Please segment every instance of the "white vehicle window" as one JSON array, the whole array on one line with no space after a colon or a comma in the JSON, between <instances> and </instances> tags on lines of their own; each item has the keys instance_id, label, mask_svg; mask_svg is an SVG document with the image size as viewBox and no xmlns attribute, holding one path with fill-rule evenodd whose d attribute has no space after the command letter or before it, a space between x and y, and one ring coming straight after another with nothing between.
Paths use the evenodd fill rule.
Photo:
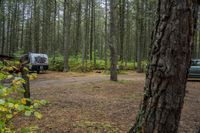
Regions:
<instances>
[{"instance_id":1,"label":"white vehicle window","mask_svg":"<svg viewBox=\"0 0 200 133\"><path fill-rule=\"evenodd\" d=\"M31 53L30 56L31 61L29 62L33 65L48 65L48 56L45 54L41 54Z\"/></svg>"}]
</instances>

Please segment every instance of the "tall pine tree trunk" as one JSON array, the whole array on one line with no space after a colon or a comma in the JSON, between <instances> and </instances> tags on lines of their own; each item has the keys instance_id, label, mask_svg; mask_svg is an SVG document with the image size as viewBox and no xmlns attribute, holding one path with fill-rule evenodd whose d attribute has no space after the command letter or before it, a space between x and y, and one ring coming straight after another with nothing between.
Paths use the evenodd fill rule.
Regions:
<instances>
[{"instance_id":1,"label":"tall pine tree trunk","mask_svg":"<svg viewBox=\"0 0 200 133\"><path fill-rule=\"evenodd\" d=\"M0 6L2 14L0 17L1 17L2 21L1 20L0 22L2 22L1 29L2 27L2 32L1 30L2 36L0 44L1 42L1 54L4 54L5 42L5 14L4 1L1 1L0 5L1 4Z\"/></svg>"},{"instance_id":2,"label":"tall pine tree trunk","mask_svg":"<svg viewBox=\"0 0 200 133\"><path fill-rule=\"evenodd\" d=\"M90 0L90 4L91 8L90 6L91 10L91 16L90 21L91 19L90 25L91 23L90 32L90 49L89 47L90 51L90 61L92 61L93 57L93 52L94 38L94 27L95 29L94 23L94 19L95 15L94 17L94 12L95 6L94 8L95 4L94 6L94 0Z\"/></svg>"},{"instance_id":3,"label":"tall pine tree trunk","mask_svg":"<svg viewBox=\"0 0 200 133\"><path fill-rule=\"evenodd\" d=\"M117 40L116 35L116 27L117 23L116 25L117 15L117 1L115 0L111 0L110 3L110 11L111 9L110 14L110 40L109 44L111 57L110 75L110 80L115 81L117 81L117 61L118 63L117 54L117 49L116 47L117 43L116 38Z\"/></svg>"},{"instance_id":4,"label":"tall pine tree trunk","mask_svg":"<svg viewBox=\"0 0 200 133\"><path fill-rule=\"evenodd\" d=\"M107 70L107 63L108 65L107 60L107 56L108 42L108 0L105 0L105 40L104 53L105 66L105 70Z\"/></svg>"},{"instance_id":5,"label":"tall pine tree trunk","mask_svg":"<svg viewBox=\"0 0 200 133\"><path fill-rule=\"evenodd\" d=\"M194 31L196 20L193 15L193 11L196 12L194 9L196 2L189 0L183 0L179 1L175 0L170 1L168 0L158 0L158 18L152 40L152 47L150 53L148 70L147 71L146 77L144 98L142 103L140 109L135 125L130 131L130 133L142 132L143 133L177 133L178 131L179 122L184 101L185 91L187 79L188 69L190 65L192 47L193 43Z\"/></svg>"},{"instance_id":6,"label":"tall pine tree trunk","mask_svg":"<svg viewBox=\"0 0 200 133\"><path fill-rule=\"evenodd\" d=\"M77 6L76 20L77 21L76 24L76 42L75 40L76 44L74 45L76 45L75 50L75 54L77 57L79 53L79 49L81 45L81 19L82 11L81 13L82 7L82 0L79 0L77 4L78 8Z\"/></svg>"},{"instance_id":7,"label":"tall pine tree trunk","mask_svg":"<svg viewBox=\"0 0 200 133\"><path fill-rule=\"evenodd\" d=\"M85 29L84 27L85 32L84 39L85 39L82 47L82 71L85 71L85 60L86 62L86 66L87 64L87 55L88 51L87 53L88 49L87 51L89 40L89 0L86 0L85 7L85 16L84 14L85 24L84 22Z\"/></svg>"},{"instance_id":8,"label":"tall pine tree trunk","mask_svg":"<svg viewBox=\"0 0 200 133\"><path fill-rule=\"evenodd\" d=\"M39 2L38 4L39 1L38 0L34 0L34 40L35 52L38 53L39 53L40 49L39 48L39 36L40 34L39 35L40 31L40 15L39 17L40 13Z\"/></svg>"},{"instance_id":9,"label":"tall pine tree trunk","mask_svg":"<svg viewBox=\"0 0 200 133\"><path fill-rule=\"evenodd\" d=\"M68 50L70 42L70 11L69 7L70 9L70 3L71 5L70 1L65 0L64 3L64 23L63 28L64 44L64 72L68 72L69 70L68 57L69 59L68 55L69 57L69 50Z\"/></svg>"},{"instance_id":10,"label":"tall pine tree trunk","mask_svg":"<svg viewBox=\"0 0 200 133\"><path fill-rule=\"evenodd\" d=\"M124 43L125 29L124 31L125 27L125 0L120 0L120 23L119 21L120 25L119 23L120 27L120 32L119 30L120 38L120 61L123 62L124 60Z\"/></svg>"},{"instance_id":11,"label":"tall pine tree trunk","mask_svg":"<svg viewBox=\"0 0 200 133\"><path fill-rule=\"evenodd\" d=\"M25 21L25 15L26 3L23 3L22 14L22 21L21 34L20 45L20 49L22 49L24 45L24 27L25 23L24 25Z\"/></svg>"}]
</instances>

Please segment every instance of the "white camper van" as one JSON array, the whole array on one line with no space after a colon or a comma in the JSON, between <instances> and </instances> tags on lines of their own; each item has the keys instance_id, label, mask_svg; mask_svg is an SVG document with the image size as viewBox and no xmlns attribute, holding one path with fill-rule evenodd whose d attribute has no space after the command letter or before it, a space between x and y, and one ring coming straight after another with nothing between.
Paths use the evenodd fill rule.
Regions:
<instances>
[{"instance_id":1,"label":"white camper van","mask_svg":"<svg viewBox=\"0 0 200 133\"><path fill-rule=\"evenodd\" d=\"M39 72L42 71L48 70L48 56L47 54L33 53L28 53L30 54L23 55L21 58L21 60L28 60L29 65L30 63L29 70L32 71L37 71L37 73L41 73Z\"/></svg>"}]
</instances>

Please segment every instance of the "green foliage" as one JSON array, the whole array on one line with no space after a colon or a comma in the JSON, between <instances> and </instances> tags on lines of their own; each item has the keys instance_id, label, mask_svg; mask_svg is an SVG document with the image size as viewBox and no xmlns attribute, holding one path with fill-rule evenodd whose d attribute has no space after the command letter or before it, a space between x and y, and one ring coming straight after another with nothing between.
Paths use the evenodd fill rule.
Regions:
<instances>
[{"instance_id":1,"label":"green foliage","mask_svg":"<svg viewBox=\"0 0 200 133\"><path fill-rule=\"evenodd\" d=\"M63 57L61 56L57 57L55 59L51 58L49 58L49 69L53 71L63 71L64 61Z\"/></svg>"},{"instance_id":2,"label":"green foliage","mask_svg":"<svg viewBox=\"0 0 200 133\"><path fill-rule=\"evenodd\" d=\"M143 72L146 72L147 70L148 61L147 60L143 60L142 63L141 62Z\"/></svg>"},{"instance_id":3,"label":"green foliage","mask_svg":"<svg viewBox=\"0 0 200 133\"><path fill-rule=\"evenodd\" d=\"M134 70L135 68L135 67L134 63L130 62L124 63L126 62L121 63L123 62L119 62L118 65L119 65L119 69L122 70Z\"/></svg>"},{"instance_id":4,"label":"green foliage","mask_svg":"<svg viewBox=\"0 0 200 133\"><path fill-rule=\"evenodd\" d=\"M26 116L29 116L34 115L36 118L41 119L42 115L36 110L47 103L47 101L43 100L34 100L23 98L22 95L24 91L23 84L26 82L20 76L20 74L15 77L14 76L9 74L6 70L10 70L14 68L13 67L7 66L3 66L3 67L0 72L0 117L0 132L3 133L10 133L14 132L15 128L12 120L16 117L23 114ZM10 84L5 85L3 82L3 81L7 80L11 81ZM32 103L31 106L27 106L26 104L27 102L31 102ZM33 78L34 76L29 75L29 77L31 77ZM27 130L31 130L31 128L27 128Z\"/></svg>"},{"instance_id":5,"label":"green foliage","mask_svg":"<svg viewBox=\"0 0 200 133\"><path fill-rule=\"evenodd\" d=\"M107 68L105 68L105 61L100 59L98 59L97 58L96 63L94 66L94 62L89 60L86 62L85 61L85 65L83 69L81 55L79 58L79 56L77 57L70 57L69 60L69 66L71 71L83 71L83 70L87 72L87 71L98 70L104 70L109 69L110 63L108 60ZM63 56L60 55L58 56L54 59L53 58L49 58L49 69L53 71L63 71L64 61L64 60ZM134 63L130 62L127 62L126 65L123 61L123 63L119 62L118 65L120 70L134 70L135 68L135 67Z\"/></svg>"},{"instance_id":6,"label":"green foliage","mask_svg":"<svg viewBox=\"0 0 200 133\"><path fill-rule=\"evenodd\" d=\"M24 49L19 49L21 50L16 51L14 54L15 57L19 57L24 54ZM28 54L27 52L26 54Z\"/></svg>"},{"instance_id":7,"label":"green foliage","mask_svg":"<svg viewBox=\"0 0 200 133\"><path fill-rule=\"evenodd\" d=\"M49 69L53 71L63 71L64 61L64 60L63 56L59 56L54 59L52 58L49 58ZM78 58L74 57L70 57L72 58L69 58L69 66L71 71L81 71L83 70L82 61L80 57ZM93 62L88 61L86 64L85 62L84 71L90 71L94 70L94 66ZM96 67L96 69L101 70L103 70L105 68L104 61L102 60L97 60Z\"/></svg>"},{"instance_id":8,"label":"green foliage","mask_svg":"<svg viewBox=\"0 0 200 133\"><path fill-rule=\"evenodd\" d=\"M141 63L142 72L146 72L147 68L148 62L147 60L143 60ZM135 68L137 68L137 61L135 64Z\"/></svg>"}]
</instances>

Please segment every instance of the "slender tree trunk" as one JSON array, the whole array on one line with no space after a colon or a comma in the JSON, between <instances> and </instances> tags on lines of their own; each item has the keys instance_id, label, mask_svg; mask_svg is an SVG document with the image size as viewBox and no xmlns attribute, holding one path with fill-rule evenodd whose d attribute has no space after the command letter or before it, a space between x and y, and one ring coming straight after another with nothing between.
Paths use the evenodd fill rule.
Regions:
<instances>
[{"instance_id":1,"label":"slender tree trunk","mask_svg":"<svg viewBox=\"0 0 200 133\"><path fill-rule=\"evenodd\" d=\"M24 98L29 99L31 98L30 87L30 83L28 75L28 71L26 70L27 68L26 67L28 66L23 65L21 69L22 75L22 77L25 81L24 85L23 83L24 93ZM31 105L30 101L27 100L26 103L27 106L30 106Z\"/></svg>"},{"instance_id":2,"label":"slender tree trunk","mask_svg":"<svg viewBox=\"0 0 200 133\"><path fill-rule=\"evenodd\" d=\"M89 41L89 37L88 39L89 33L89 0L86 0L85 9L85 25L84 23L85 27L85 38L84 36L85 40L82 47L82 71L86 71L84 70L85 68L85 58L86 60L86 66L87 64L87 49L86 51Z\"/></svg>"},{"instance_id":3,"label":"slender tree trunk","mask_svg":"<svg viewBox=\"0 0 200 133\"><path fill-rule=\"evenodd\" d=\"M27 21L25 26L26 28L24 29L27 29L23 32L25 32L25 36L24 34L25 38L24 41L25 39L24 46L24 54L28 54L26 53L31 52L32 40L31 42L32 38L31 25L32 11L30 4L28 7L28 14L29 18L27 18Z\"/></svg>"},{"instance_id":4,"label":"slender tree trunk","mask_svg":"<svg viewBox=\"0 0 200 133\"><path fill-rule=\"evenodd\" d=\"M17 37L16 39L17 34L16 36L17 33L16 32L17 18L17 13L18 5L17 0L15 0L13 4L14 4L13 11L12 9L11 21L11 25L10 40L9 55L13 55L15 50L16 43Z\"/></svg>"},{"instance_id":5,"label":"slender tree trunk","mask_svg":"<svg viewBox=\"0 0 200 133\"><path fill-rule=\"evenodd\" d=\"M144 98L140 108L136 122L133 128L128 132L133 133L141 132L144 133L177 133L178 131L179 122L184 101L185 91L187 79L188 69L190 66L191 54L193 42L195 24L196 22L196 18L194 18L193 11L195 12L197 11L193 9L196 5L196 1L190 1L186 0L178 1L174 0L170 1L166 0L158 0L158 18L152 40L152 46L149 59L149 64L147 72L144 93Z\"/></svg>"},{"instance_id":6,"label":"slender tree trunk","mask_svg":"<svg viewBox=\"0 0 200 133\"><path fill-rule=\"evenodd\" d=\"M68 72L69 70L68 57L69 59L68 55L69 57L69 52L68 54L69 50L68 49L70 41L70 39L69 41L70 37L69 33L70 29L69 30L70 26L69 27L70 23L70 13L69 6L70 2L66 0L64 2L64 23L63 27L64 31L63 30L64 40L64 72Z\"/></svg>"},{"instance_id":7,"label":"slender tree trunk","mask_svg":"<svg viewBox=\"0 0 200 133\"><path fill-rule=\"evenodd\" d=\"M130 45L131 31L131 27L130 12L130 4L129 0L126 0L126 43L124 53L126 53L125 56L125 67L127 67L127 64L129 60L128 59L129 55L130 57L129 49Z\"/></svg>"},{"instance_id":8,"label":"slender tree trunk","mask_svg":"<svg viewBox=\"0 0 200 133\"><path fill-rule=\"evenodd\" d=\"M41 53L46 53L47 51L47 28L50 28L48 27L47 26L47 9L46 0L43 0L42 3L43 10L42 17L43 15L42 26L42 46L40 47L42 47L41 51L43 52Z\"/></svg>"},{"instance_id":9,"label":"slender tree trunk","mask_svg":"<svg viewBox=\"0 0 200 133\"><path fill-rule=\"evenodd\" d=\"M200 31L198 31L198 37L199 41L198 42L198 46L197 51L198 49L198 56L196 57L200 58Z\"/></svg>"},{"instance_id":10,"label":"slender tree trunk","mask_svg":"<svg viewBox=\"0 0 200 133\"><path fill-rule=\"evenodd\" d=\"M26 5L27 4L23 3L22 16L22 21L21 34L21 41L20 48L21 50L24 45L24 25L25 21L24 23L25 19L25 11Z\"/></svg>"},{"instance_id":11,"label":"slender tree trunk","mask_svg":"<svg viewBox=\"0 0 200 133\"><path fill-rule=\"evenodd\" d=\"M93 18L92 16L93 22L93 48L94 56L93 54L94 58L94 69L96 69L96 61L97 47L97 39L98 39L97 35L96 31L97 33L96 26L96 17L95 13L96 15L95 6L96 4L95 0L93 0L92 7L93 8L92 11L93 9L92 14ZM98 16L97 17L98 19Z\"/></svg>"},{"instance_id":12,"label":"slender tree trunk","mask_svg":"<svg viewBox=\"0 0 200 133\"><path fill-rule=\"evenodd\" d=\"M140 9L139 5L140 7L139 0L136 0L136 16L135 23L136 27L135 36L135 60L137 63L137 71L140 72L141 70L140 54L140 50L139 39L139 9Z\"/></svg>"},{"instance_id":13,"label":"slender tree trunk","mask_svg":"<svg viewBox=\"0 0 200 133\"><path fill-rule=\"evenodd\" d=\"M3 15L4 17L3 8L3 2L4 1L0 0L0 36L1 34L0 39L0 50L2 53L2 37L3 31L2 33L3 27Z\"/></svg>"},{"instance_id":14,"label":"slender tree trunk","mask_svg":"<svg viewBox=\"0 0 200 133\"><path fill-rule=\"evenodd\" d=\"M64 0L64 18L63 29L64 43L64 72L67 72L68 70L68 58L67 60L68 56L68 53L67 44L68 46L67 41L67 20L68 22L67 17L67 0Z\"/></svg>"},{"instance_id":15,"label":"slender tree trunk","mask_svg":"<svg viewBox=\"0 0 200 133\"><path fill-rule=\"evenodd\" d=\"M144 39L145 39L144 36L144 0L140 0L142 1L138 1L138 3L137 3L139 7L138 8L138 14L139 16L138 25L137 29L138 27L137 35L138 33L138 37L137 52L137 72L139 73L143 71L142 68L142 55L143 55L142 53L144 49L143 49L145 44L143 43L145 42Z\"/></svg>"},{"instance_id":16,"label":"slender tree trunk","mask_svg":"<svg viewBox=\"0 0 200 133\"><path fill-rule=\"evenodd\" d=\"M110 3L110 41L109 45L111 54L111 63L110 72L111 72L110 76L110 80L115 81L117 81L117 61L118 61L117 57L117 53L116 44L117 46L116 37L116 28L117 12L117 1L115 0L111 0Z\"/></svg>"},{"instance_id":17,"label":"slender tree trunk","mask_svg":"<svg viewBox=\"0 0 200 133\"><path fill-rule=\"evenodd\" d=\"M91 23L90 21L91 26L90 29L91 27L90 32L90 61L92 61L93 57L93 51L94 37L94 27L95 29L94 24L94 8L95 4L94 6L94 0L91 0L90 4L91 2Z\"/></svg>"},{"instance_id":18,"label":"slender tree trunk","mask_svg":"<svg viewBox=\"0 0 200 133\"><path fill-rule=\"evenodd\" d=\"M10 44L9 46L10 42L10 31L11 27L10 29L11 25L11 4L9 0L8 5L8 13L6 18L7 20L7 24L6 28L7 26L6 31L7 31L6 38L6 46L5 44L6 48L6 54L9 54L9 50Z\"/></svg>"},{"instance_id":19,"label":"slender tree trunk","mask_svg":"<svg viewBox=\"0 0 200 133\"><path fill-rule=\"evenodd\" d=\"M120 0L120 25L119 23L120 27L120 61L123 62L124 60L124 37L125 31L124 33L125 25L125 0Z\"/></svg>"},{"instance_id":20,"label":"slender tree trunk","mask_svg":"<svg viewBox=\"0 0 200 133\"><path fill-rule=\"evenodd\" d=\"M52 37L53 39L52 34L53 33L52 29L53 25L52 27L52 22L50 21L52 21L51 17L52 19L52 14L53 10L52 10L53 8L52 7L53 3L52 5L53 1L51 0L52 1L46 0L46 40L47 38L46 42L47 40L45 48L46 47L46 49L45 49L47 54L53 53L52 52Z\"/></svg>"},{"instance_id":21,"label":"slender tree trunk","mask_svg":"<svg viewBox=\"0 0 200 133\"><path fill-rule=\"evenodd\" d=\"M39 37L40 33L39 35L40 31L40 10L38 0L34 0L34 38L35 52L38 53L40 52L39 43Z\"/></svg>"},{"instance_id":22,"label":"slender tree trunk","mask_svg":"<svg viewBox=\"0 0 200 133\"><path fill-rule=\"evenodd\" d=\"M108 41L108 0L105 0L105 42L104 51L105 65L105 70L107 70L107 63L108 65L107 60L108 60L107 57Z\"/></svg>"},{"instance_id":23,"label":"slender tree trunk","mask_svg":"<svg viewBox=\"0 0 200 133\"><path fill-rule=\"evenodd\" d=\"M4 1L1 2L2 6L1 8L2 10L2 27L1 25L2 29L2 34L1 47L1 54L4 54L5 42L5 14Z\"/></svg>"},{"instance_id":24,"label":"slender tree trunk","mask_svg":"<svg viewBox=\"0 0 200 133\"><path fill-rule=\"evenodd\" d=\"M143 47L142 56L142 60L143 60L147 59L147 55L146 57L147 53L146 55L147 51L146 47L148 42L147 41L148 38L147 33L147 17L148 19L147 13L147 9L148 7L147 2L149 1L145 0L141 2L143 2L143 12L142 17L143 15L142 19L143 17L143 45L142 49ZM144 67L143 65L143 69L144 71Z\"/></svg>"},{"instance_id":25,"label":"slender tree trunk","mask_svg":"<svg viewBox=\"0 0 200 133\"><path fill-rule=\"evenodd\" d=\"M57 43L59 47L58 47L61 53L63 52L63 43L61 43L62 38L61 40L60 35L61 37L60 32L60 5L61 4L57 3L57 19L58 17L57 26Z\"/></svg>"},{"instance_id":26,"label":"slender tree trunk","mask_svg":"<svg viewBox=\"0 0 200 133\"><path fill-rule=\"evenodd\" d=\"M75 20L77 20L76 25L76 44L75 55L77 56L79 53L79 48L81 45L81 16L82 12L81 14L82 6L82 0L79 0L78 3L77 15L77 19Z\"/></svg>"},{"instance_id":27,"label":"slender tree trunk","mask_svg":"<svg viewBox=\"0 0 200 133\"><path fill-rule=\"evenodd\" d=\"M56 23L57 19L56 21L57 13L57 0L55 0L54 3L54 27L53 25L54 29L54 33L53 37L54 35L53 46L53 60L55 60L56 53L57 47L56 46L57 42L56 39L57 41L56 28ZM59 42L58 45L59 47ZM58 13L59 15L59 12Z\"/></svg>"}]
</instances>

